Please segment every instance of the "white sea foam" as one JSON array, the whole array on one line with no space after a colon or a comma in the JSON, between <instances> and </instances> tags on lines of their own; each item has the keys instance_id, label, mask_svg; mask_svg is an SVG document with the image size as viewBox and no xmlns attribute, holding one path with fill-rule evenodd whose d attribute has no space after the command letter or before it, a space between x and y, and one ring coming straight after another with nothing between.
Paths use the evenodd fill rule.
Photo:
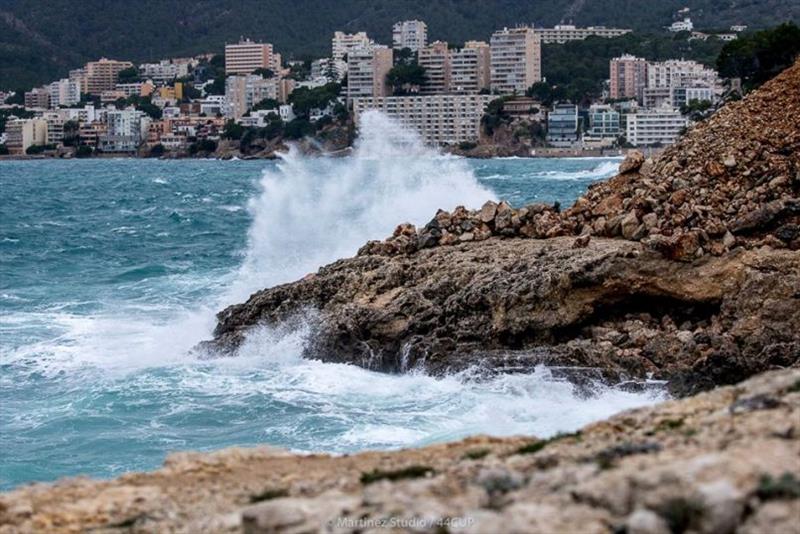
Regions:
<instances>
[{"instance_id":1,"label":"white sea foam","mask_svg":"<svg viewBox=\"0 0 800 534\"><path fill-rule=\"evenodd\" d=\"M425 223L438 208L451 209L460 204L473 208L496 195L479 184L465 159L443 156L424 146L418 137L376 112L363 115L359 142L350 158L304 158L294 150L263 172L260 194L248 204L253 218L242 268L221 278L224 288L189 274L163 276L154 284L214 288L214 296L188 309L165 298L162 303L108 302L106 308L87 316L57 308L14 314L16 322L0 317L0 331L17 331L31 325L45 326L53 335L4 352L0 362L30 368L31 374L69 382L80 402L64 402L64 418L85 416L110 390L130 403L168 404L169 410L125 431L130 435L142 434L158 442L180 443L181 448L263 441L304 450L347 450L415 445L478 433L547 435L569 430L627 408L651 403L661 398L661 393L631 393L599 385L591 398L575 394L572 384L556 379L543 367L530 374L503 375L479 380L466 373L436 379L416 371L401 375L380 374L345 364L324 363L301 357L308 329L302 323L254 331L237 357L200 362L189 351L197 342L210 337L216 310L245 298L254 290L298 278L333 260L351 255L367 240L386 237L398 222ZM231 421L219 441L202 441L206 431L182 434L181 424L194 413L212 417L221 412ZM29 415L39 425L53 416L49 408ZM14 422L23 430L33 424L27 419ZM610 172L603 162L590 172Z\"/></svg>"},{"instance_id":2,"label":"white sea foam","mask_svg":"<svg viewBox=\"0 0 800 534\"><path fill-rule=\"evenodd\" d=\"M460 204L474 209L495 195L479 184L467 162L459 158L446 157L425 146L416 133L403 128L391 119L377 112L369 112L362 115L360 136L352 155L347 158L304 158L294 149L282 158L278 165L265 171L261 183L262 193L249 204L253 216L247 256L229 296L230 301L239 301L255 289L296 279L335 259L353 255L368 239L381 239L389 235L398 223L407 221L417 224L429 221L438 208L451 209Z\"/></svg>"}]
</instances>

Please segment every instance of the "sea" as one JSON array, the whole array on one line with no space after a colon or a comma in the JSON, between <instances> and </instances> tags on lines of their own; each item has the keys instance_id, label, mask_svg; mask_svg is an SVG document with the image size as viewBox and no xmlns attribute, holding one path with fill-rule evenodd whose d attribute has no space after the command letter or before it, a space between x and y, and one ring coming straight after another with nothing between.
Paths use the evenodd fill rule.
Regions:
<instances>
[{"instance_id":1,"label":"sea","mask_svg":"<svg viewBox=\"0 0 800 534\"><path fill-rule=\"evenodd\" d=\"M275 161L113 159L0 161L0 490L79 474L106 479L126 472L158 468L170 452L268 444L300 452L349 453L364 450L416 447L478 434L547 436L570 431L623 410L655 403L667 397L662 388L624 389L597 383L579 390L547 368L489 377L471 371L435 378L418 369L401 375L381 374L347 364L325 363L300 356L308 331L302 324L257 330L235 358L207 359L191 349L200 341L211 338L216 312L264 287L296 280L339 258L352 256L366 240L385 238L402 221L425 225L439 209L478 208L488 199L504 199L516 206L534 202L570 204L592 183L614 175L620 160L612 158L470 160L438 153L382 114L365 115L356 147L350 157L306 157L293 149Z\"/></svg>"}]
</instances>

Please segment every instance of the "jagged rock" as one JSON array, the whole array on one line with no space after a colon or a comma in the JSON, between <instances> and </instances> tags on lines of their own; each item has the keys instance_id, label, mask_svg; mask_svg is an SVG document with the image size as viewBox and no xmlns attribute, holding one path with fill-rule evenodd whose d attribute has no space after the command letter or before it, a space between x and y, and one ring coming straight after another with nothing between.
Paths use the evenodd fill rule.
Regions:
<instances>
[{"instance_id":1,"label":"jagged rock","mask_svg":"<svg viewBox=\"0 0 800 534\"><path fill-rule=\"evenodd\" d=\"M721 257L696 262L700 236L695 232L660 238L665 249L655 253L630 241L593 237L583 248L574 248L575 237L540 240L498 238L420 250L412 255L363 255L324 267L313 277L255 293L247 302L221 311L212 349L230 352L243 342L249 329L261 324L277 324L309 309L317 309L307 354L323 360L349 362L384 371L400 371L404 366L422 365L429 373L439 374L476 365L490 368L503 362L492 354L516 358L522 366L543 363L601 368L610 376L655 376L674 379L674 391L685 392L739 380L780 360L781 365L795 365L799 357L788 352L800 332L800 309L791 297L800 285L800 255L787 250L737 250ZM676 324L698 337L703 332L715 341L693 342L676 337ZM607 339L592 338L585 333L590 326L606 328L620 333ZM715 363L717 354L726 356L725 367ZM646 317L635 326L627 317ZM659 248L652 237L647 247ZM772 358L764 358L765 350L772 351Z\"/></svg>"},{"instance_id":2,"label":"jagged rock","mask_svg":"<svg viewBox=\"0 0 800 534\"><path fill-rule=\"evenodd\" d=\"M619 170L619 174L623 174L638 171L645 162L645 156L641 151L635 150L628 153L626 157L620 165Z\"/></svg>"},{"instance_id":3,"label":"jagged rock","mask_svg":"<svg viewBox=\"0 0 800 534\"><path fill-rule=\"evenodd\" d=\"M497 211L497 204L492 201L487 201L482 207L480 211L480 219L482 222L487 224L494 221Z\"/></svg>"}]
</instances>

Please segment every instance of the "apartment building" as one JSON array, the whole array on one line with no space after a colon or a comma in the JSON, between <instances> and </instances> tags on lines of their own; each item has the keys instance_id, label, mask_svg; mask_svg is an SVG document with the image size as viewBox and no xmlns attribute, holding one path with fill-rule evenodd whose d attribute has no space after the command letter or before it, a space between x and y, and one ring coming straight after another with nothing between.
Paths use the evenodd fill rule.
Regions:
<instances>
[{"instance_id":1,"label":"apartment building","mask_svg":"<svg viewBox=\"0 0 800 534\"><path fill-rule=\"evenodd\" d=\"M664 87L678 87L701 86L713 87L722 85L717 71L695 61L687 60L668 60L660 62L649 62L647 69L647 87L651 88Z\"/></svg>"},{"instance_id":2,"label":"apartment building","mask_svg":"<svg viewBox=\"0 0 800 534\"><path fill-rule=\"evenodd\" d=\"M450 92L463 93L476 93L484 89L489 89L491 80L491 54L489 44L482 41L467 41L462 49L450 50Z\"/></svg>"},{"instance_id":3,"label":"apartment building","mask_svg":"<svg viewBox=\"0 0 800 534\"><path fill-rule=\"evenodd\" d=\"M650 110L643 110L627 115L626 136L627 141L633 145L638 146L667 145L672 144L688 125L688 119L677 110L667 105L659 108Z\"/></svg>"},{"instance_id":4,"label":"apartment building","mask_svg":"<svg viewBox=\"0 0 800 534\"><path fill-rule=\"evenodd\" d=\"M135 152L146 138L150 120L148 116L140 111L131 108L122 110L109 110L106 115L106 132L99 137L98 148L106 152Z\"/></svg>"},{"instance_id":5,"label":"apartment building","mask_svg":"<svg viewBox=\"0 0 800 534\"><path fill-rule=\"evenodd\" d=\"M578 141L579 131L579 123L578 106L571 104L556 104L552 111L548 113L548 126L546 139L549 145L560 147L569 147L573 145Z\"/></svg>"},{"instance_id":6,"label":"apartment building","mask_svg":"<svg viewBox=\"0 0 800 534\"><path fill-rule=\"evenodd\" d=\"M348 54L347 66L348 72L347 99L349 103L355 98L388 96L390 88L386 81L386 77L393 64L393 52L390 48L379 45L351 49Z\"/></svg>"},{"instance_id":7,"label":"apartment building","mask_svg":"<svg viewBox=\"0 0 800 534\"><path fill-rule=\"evenodd\" d=\"M156 84L162 85L170 83L177 78L187 77L189 73L190 61L180 61L174 62L170 60L162 60L157 63L144 63L139 65L139 73L142 78L151 80Z\"/></svg>"},{"instance_id":8,"label":"apartment building","mask_svg":"<svg viewBox=\"0 0 800 534\"><path fill-rule=\"evenodd\" d=\"M357 125L362 114L369 110L379 110L397 120L402 124L417 130L427 144L448 145L477 140L480 134L480 121L489 102L494 98L490 95L464 94L439 94L434 95L375 97L356 98L353 102L354 118Z\"/></svg>"},{"instance_id":9,"label":"apartment building","mask_svg":"<svg viewBox=\"0 0 800 534\"><path fill-rule=\"evenodd\" d=\"M79 82L65 78L60 80L52 82L48 87L49 97L49 103L50 107L55 108L62 106L68 106L76 104L81 100L81 91Z\"/></svg>"},{"instance_id":10,"label":"apartment building","mask_svg":"<svg viewBox=\"0 0 800 534\"><path fill-rule=\"evenodd\" d=\"M418 59L419 64L424 67L427 80L420 88L420 93L425 94L435 94L448 92L450 88L451 68L450 53L447 42L437 41L419 50Z\"/></svg>"},{"instance_id":11,"label":"apartment building","mask_svg":"<svg viewBox=\"0 0 800 534\"><path fill-rule=\"evenodd\" d=\"M332 58L335 60L346 61L350 51L357 48L370 48L374 43L365 32L361 32L350 34L338 31L336 31L332 39Z\"/></svg>"},{"instance_id":12,"label":"apartment building","mask_svg":"<svg viewBox=\"0 0 800 534\"><path fill-rule=\"evenodd\" d=\"M101 58L100 60L87 63L80 74L79 77L82 83L81 92L94 95L99 95L104 91L114 90L118 77L120 71L133 67L133 63L126 61L118 61L105 58Z\"/></svg>"},{"instance_id":13,"label":"apartment building","mask_svg":"<svg viewBox=\"0 0 800 534\"><path fill-rule=\"evenodd\" d=\"M425 22L417 20L399 21L393 25L393 48L397 50L407 48L415 52L417 52L427 46L427 26Z\"/></svg>"},{"instance_id":14,"label":"apartment building","mask_svg":"<svg viewBox=\"0 0 800 534\"><path fill-rule=\"evenodd\" d=\"M226 44L225 49L225 69L226 75L236 74L247 75L260 68L269 69L273 69L273 48L271 44L254 42L248 39L244 39L237 43L230 44Z\"/></svg>"},{"instance_id":15,"label":"apartment building","mask_svg":"<svg viewBox=\"0 0 800 534\"><path fill-rule=\"evenodd\" d=\"M553 43L562 44L570 41L583 40L591 36L595 36L607 38L619 37L633 31L631 29L609 28L602 26L591 26L584 28L577 27L573 25L557 25L552 28L535 28L534 31L540 38L543 44L551 44Z\"/></svg>"},{"instance_id":16,"label":"apartment building","mask_svg":"<svg viewBox=\"0 0 800 534\"><path fill-rule=\"evenodd\" d=\"M648 63L645 59L626 54L610 60L610 98L614 99L631 98L635 98L641 101L643 89L647 86L647 81Z\"/></svg>"},{"instance_id":17,"label":"apartment building","mask_svg":"<svg viewBox=\"0 0 800 534\"><path fill-rule=\"evenodd\" d=\"M612 106L603 104L595 104L590 106L588 116L588 128L584 134L583 141L585 145L595 147L605 147L613 145L622 133L621 124L621 116L619 112L614 110Z\"/></svg>"},{"instance_id":18,"label":"apartment building","mask_svg":"<svg viewBox=\"0 0 800 534\"><path fill-rule=\"evenodd\" d=\"M532 28L525 27L511 29L505 28L493 33L490 40L491 60L491 90L504 94L524 92L529 86L541 80L541 41Z\"/></svg>"},{"instance_id":19,"label":"apartment building","mask_svg":"<svg viewBox=\"0 0 800 534\"><path fill-rule=\"evenodd\" d=\"M6 145L10 154L17 155L25 154L28 148L35 145L45 145L47 140L47 122L42 119L17 119L6 122Z\"/></svg>"},{"instance_id":20,"label":"apartment building","mask_svg":"<svg viewBox=\"0 0 800 534\"><path fill-rule=\"evenodd\" d=\"M50 107L50 92L48 87L37 87L39 88L34 88L30 91L25 92L24 97L24 104L27 109L46 109Z\"/></svg>"}]
</instances>

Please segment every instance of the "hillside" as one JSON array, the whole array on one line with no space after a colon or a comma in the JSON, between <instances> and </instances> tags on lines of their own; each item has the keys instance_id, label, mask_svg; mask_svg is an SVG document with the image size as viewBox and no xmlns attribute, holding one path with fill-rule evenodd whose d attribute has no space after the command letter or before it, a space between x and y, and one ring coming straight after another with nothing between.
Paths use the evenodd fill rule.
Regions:
<instances>
[{"instance_id":1,"label":"hillside","mask_svg":"<svg viewBox=\"0 0 800 534\"><path fill-rule=\"evenodd\" d=\"M323 0L233 0L184 2L180 0L141 0L137 2L85 0L78 4L65 0L4 0L0 5L0 88L28 87L66 74L69 69L102 55L139 61L218 50L227 42L244 35L273 42L287 57L327 54L333 30L365 30L379 41L389 42L392 22L406 18L422 18L428 22L430 37L458 43L471 38L486 39L495 28L525 22L548 26L567 19L581 25L601 24L631 27L638 30L656 30L670 23L676 9L689 5L697 27L726 27L733 23L747 23L752 27L763 27L783 21L800 19L800 5L794 0L754 0L744 3L731 0L665 0L657 3L626 0L550 0L524 3L511 0L407 0L403 2L384 0L344 0L334 4Z\"/></svg>"}]
</instances>

